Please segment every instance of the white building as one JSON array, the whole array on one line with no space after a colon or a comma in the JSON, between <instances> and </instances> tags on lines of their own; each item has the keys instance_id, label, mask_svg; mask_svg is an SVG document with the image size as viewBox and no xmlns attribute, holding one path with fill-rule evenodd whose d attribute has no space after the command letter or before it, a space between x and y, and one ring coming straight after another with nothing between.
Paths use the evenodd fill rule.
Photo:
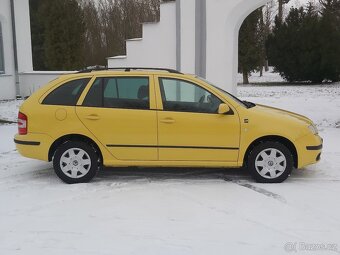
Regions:
<instances>
[{"instance_id":1,"label":"white building","mask_svg":"<svg viewBox=\"0 0 340 255\"><path fill-rule=\"evenodd\" d=\"M254 10L267 2L269 0L179 0L175 2L161 3L161 17L160 22L143 24L143 38L132 39L127 41L127 56L108 57L108 67L140 66L145 67L164 67L177 69L183 72L194 73L206 78L221 87L235 93L238 57L238 33L243 20ZM34 72L32 66L32 58L28 0L0 0L0 100L13 98L17 95L26 96L56 76L62 72Z\"/></svg>"},{"instance_id":2,"label":"white building","mask_svg":"<svg viewBox=\"0 0 340 255\"><path fill-rule=\"evenodd\" d=\"M30 28L29 5L29 0L0 0L0 100L5 99L12 99L16 97L16 95L26 96L30 94L39 87L63 72L34 72L32 62L31 32Z\"/></svg>"},{"instance_id":3,"label":"white building","mask_svg":"<svg viewBox=\"0 0 340 255\"><path fill-rule=\"evenodd\" d=\"M33 70L32 63L31 41L29 17L29 9L28 0L1 0L0 3L0 99L5 99L14 98L19 90L19 77L15 74Z\"/></svg>"},{"instance_id":4,"label":"white building","mask_svg":"<svg viewBox=\"0 0 340 255\"><path fill-rule=\"evenodd\" d=\"M127 52L126 56L116 56L108 58L108 67L133 66L139 66L148 67L159 66L173 68L180 70L187 73L194 73L209 80L219 86L232 92L236 93L236 80L238 60L238 36L240 27L246 17L257 8L268 2L268 0L178 0L175 2L161 3L161 18L159 23L149 23L143 24L143 38L140 38L127 41Z\"/></svg>"}]
</instances>

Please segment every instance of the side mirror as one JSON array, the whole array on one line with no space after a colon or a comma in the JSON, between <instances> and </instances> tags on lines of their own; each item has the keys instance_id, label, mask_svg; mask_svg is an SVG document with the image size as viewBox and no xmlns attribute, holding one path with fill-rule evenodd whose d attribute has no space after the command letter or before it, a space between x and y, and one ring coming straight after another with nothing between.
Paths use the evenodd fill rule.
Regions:
<instances>
[{"instance_id":1,"label":"side mirror","mask_svg":"<svg viewBox=\"0 0 340 255\"><path fill-rule=\"evenodd\" d=\"M218 114L227 114L233 111L231 109L227 104L222 103L221 105L220 103L218 110Z\"/></svg>"}]
</instances>

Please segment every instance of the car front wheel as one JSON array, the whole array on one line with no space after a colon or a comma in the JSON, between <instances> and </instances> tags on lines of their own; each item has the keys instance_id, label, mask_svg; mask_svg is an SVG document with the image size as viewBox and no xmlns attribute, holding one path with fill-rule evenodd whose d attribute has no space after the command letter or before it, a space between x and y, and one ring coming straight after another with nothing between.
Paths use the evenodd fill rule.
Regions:
<instances>
[{"instance_id":1,"label":"car front wheel","mask_svg":"<svg viewBox=\"0 0 340 255\"><path fill-rule=\"evenodd\" d=\"M278 142L267 141L259 144L253 148L249 155L248 160L248 168L251 174L256 181L262 183L278 183L282 182L288 178L292 171L293 167L293 158L292 154L288 148L284 145Z\"/></svg>"},{"instance_id":2,"label":"car front wheel","mask_svg":"<svg viewBox=\"0 0 340 255\"><path fill-rule=\"evenodd\" d=\"M84 183L88 182L93 179L97 172L99 168L99 158L96 152L93 147L85 143L81 142L72 141L68 141L60 146L57 150L53 158L53 164L55 172L60 179L66 183L70 184L77 183Z\"/></svg>"}]
</instances>

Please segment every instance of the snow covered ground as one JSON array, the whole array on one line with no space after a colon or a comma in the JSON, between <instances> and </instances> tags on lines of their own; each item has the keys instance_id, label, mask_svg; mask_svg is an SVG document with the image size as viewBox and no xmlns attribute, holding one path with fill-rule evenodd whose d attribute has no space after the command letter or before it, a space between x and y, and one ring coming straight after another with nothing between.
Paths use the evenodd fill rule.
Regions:
<instances>
[{"instance_id":1,"label":"snow covered ground","mask_svg":"<svg viewBox=\"0 0 340 255\"><path fill-rule=\"evenodd\" d=\"M252 83L281 83L286 81L277 73L273 72L273 67L269 67L269 68L268 72L263 72L263 77L262 75L261 77L259 72L252 72L249 78L249 82ZM237 76L237 82L241 84L242 82L243 84L243 77L241 73L238 73Z\"/></svg>"},{"instance_id":2,"label":"snow covered ground","mask_svg":"<svg viewBox=\"0 0 340 255\"><path fill-rule=\"evenodd\" d=\"M238 86L238 96L245 100L260 104L263 104L285 109L304 115L312 119L320 129L327 127L340 127L340 83L331 85L293 86L256 86L252 85L246 86Z\"/></svg>"},{"instance_id":3,"label":"snow covered ground","mask_svg":"<svg viewBox=\"0 0 340 255\"><path fill-rule=\"evenodd\" d=\"M18 114L19 108L23 101L21 100L11 100L9 101L0 101L0 120L11 121L16 122Z\"/></svg>"},{"instance_id":4,"label":"snow covered ground","mask_svg":"<svg viewBox=\"0 0 340 255\"><path fill-rule=\"evenodd\" d=\"M21 157L14 149L12 137L16 131L16 125L0 125L0 254L157 254L217 254L320 254L340 254L340 149L338 145L340 136L340 85L310 87L300 86L273 87L245 86L239 87L239 95L247 100L283 108L307 115L316 122L325 141L322 162L304 169L293 171L292 175L285 183L268 185L254 183L246 172L237 170L210 169L104 169L92 183L77 185L65 185L54 175L51 164ZM0 103L0 116L6 116L10 120L15 120L18 102Z\"/></svg>"}]
</instances>

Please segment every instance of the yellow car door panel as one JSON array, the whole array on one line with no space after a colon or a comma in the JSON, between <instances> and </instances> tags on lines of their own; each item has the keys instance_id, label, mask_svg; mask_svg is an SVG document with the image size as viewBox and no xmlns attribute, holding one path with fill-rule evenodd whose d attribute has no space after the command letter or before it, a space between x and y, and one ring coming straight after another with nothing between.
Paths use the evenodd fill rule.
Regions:
<instances>
[{"instance_id":1,"label":"yellow car door panel","mask_svg":"<svg viewBox=\"0 0 340 255\"><path fill-rule=\"evenodd\" d=\"M239 148L239 132L238 117L229 115L207 114L158 111L159 125L159 160L188 160L211 161L237 161ZM235 130L230 132L228 130Z\"/></svg>"},{"instance_id":2,"label":"yellow car door panel","mask_svg":"<svg viewBox=\"0 0 340 255\"><path fill-rule=\"evenodd\" d=\"M222 101L213 94L197 85L185 80L179 80L167 78L159 78L159 95L158 100L162 101L163 110L158 111L158 130L159 160L176 160L205 161L219 161L234 162L238 160L240 133L240 127L239 118L236 111L231 114L218 114L217 111Z\"/></svg>"},{"instance_id":3,"label":"yellow car door panel","mask_svg":"<svg viewBox=\"0 0 340 255\"><path fill-rule=\"evenodd\" d=\"M83 123L102 144L107 147L111 154L116 158L120 160L158 160L157 137L157 112L150 109L150 100L155 100L149 96L155 93L150 93L152 84L148 77L129 77L104 77L96 79L84 100L82 106L77 106L77 115Z\"/></svg>"}]
</instances>

